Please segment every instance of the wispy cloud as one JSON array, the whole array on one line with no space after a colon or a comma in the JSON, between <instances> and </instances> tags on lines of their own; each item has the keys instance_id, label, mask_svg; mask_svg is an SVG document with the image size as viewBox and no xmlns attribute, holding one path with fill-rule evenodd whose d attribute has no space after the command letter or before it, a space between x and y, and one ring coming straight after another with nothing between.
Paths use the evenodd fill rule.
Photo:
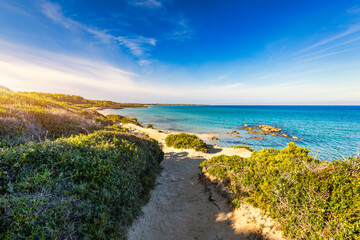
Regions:
<instances>
[{"instance_id":1,"label":"wispy cloud","mask_svg":"<svg viewBox=\"0 0 360 240\"><path fill-rule=\"evenodd\" d=\"M320 50L303 55L295 58L292 60L299 60L316 55L323 53L332 49L336 48L352 43L360 40L360 36L358 36L356 37L351 39L334 45L330 46L326 48L324 48Z\"/></svg>"},{"instance_id":2,"label":"wispy cloud","mask_svg":"<svg viewBox=\"0 0 360 240\"><path fill-rule=\"evenodd\" d=\"M219 75L217 78L218 80L222 80L227 78L230 74L228 73L224 73L226 74Z\"/></svg>"},{"instance_id":3,"label":"wispy cloud","mask_svg":"<svg viewBox=\"0 0 360 240\"><path fill-rule=\"evenodd\" d=\"M93 61L81 58L59 54L47 51L15 45L5 42L0 42L0 48L4 50L0 52L0 85L4 85L15 90L59 92L78 94L93 98L111 98L123 101L134 101L136 96L138 96L136 100L140 102L139 95L145 99L150 96L162 96L168 94L168 90L151 86L143 82L139 83L135 80L139 77L137 74L120 69L105 62Z\"/></svg>"},{"instance_id":4,"label":"wispy cloud","mask_svg":"<svg viewBox=\"0 0 360 240\"><path fill-rule=\"evenodd\" d=\"M360 49L358 48L354 48L356 49L349 49L338 51L332 52L325 54L315 56L306 58L299 60L299 62L307 62L321 59L336 55L337 55L344 53L349 52Z\"/></svg>"},{"instance_id":5,"label":"wispy cloud","mask_svg":"<svg viewBox=\"0 0 360 240\"><path fill-rule=\"evenodd\" d=\"M153 38L148 38L141 36L115 36L111 34L104 30L99 30L93 27L89 26L65 16L60 5L56 4L46 1L44 1L41 6L43 12L46 16L54 21L54 22L62 25L69 30L74 31L85 32L92 35L96 38L100 40L104 43L115 43L119 45L125 46L134 56L141 57L145 57L146 53L150 51L151 47L156 46L156 40Z\"/></svg>"},{"instance_id":6,"label":"wispy cloud","mask_svg":"<svg viewBox=\"0 0 360 240\"><path fill-rule=\"evenodd\" d=\"M130 3L136 6L139 6L149 8L160 8L162 7L162 3L160 1L154 0L135 0L137 1L131 0Z\"/></svg>"},{"instance_id":7,"label":"wispy cloud","mask_svg":"<svg viewBox=\"0 0 360 240\"><path fill-rule=\"evenodd\" d=\"M181 41L192 38L196 33L196 32L193 27L189 24L187 19L183 16L180 16L180 20L176 21L176 25L174 30L169 34L168 38L171 39Z\"/></svg>"},{"instance_id":8,"label":"wispy cloud","mask_svg":"<svg viewBox=\"0 0 360 240\"><path fill-rule=\"evenodd\" d=\"M29 12L24 6L19 4L19 3L13 1L9 2L4 1L0 1L0 8L3 8L13 12L15 12L19 14L24 15L29 17L32 16Z\"/></svg>"},{"instance_id":9,"label":"wispy cloud","mask_svg":"<svg viewBox=\"0 0 360 240\"><path fill-rule=\"evenodd\" d=\"M348 9L348 13L353 14L360 14L360 6L356 5L358 6L353 6L352 8Z\"/></svg>"},{"instance_id":10,"label":"wispy cloud","mask_svg":"<svg viewBox=\"0 0 360 240\"><path fill-rule=\"evenodd\" d=\"M57 92L82 95L94 99L109 99L122 102L197 103L230 104L328 104L336 103L341 104L360 104L360 87L347 84L343 81L340 86L327 84L325 89L322 83L317 84L301 82L297 80L283 84L272 83L259 85L251 85L240 82L225 84L209 84L198 86L196 82L180 86L176 86L143 81L141 76L121 69L104 62L92 61L85 59L55 53L6 43L0 41L0 84L15 90Z\"/></svg>"},{"instance_id":11,"label":"wispy cloud","mask_svg":"<svg viewBox=\"0 0 360 240\"><path fill-rule=\"evenodd\" d=\"M325 45L331 43L335 41L343 38L352 34L356 33L360 31L360 24L354 24L347 28L347 30L341 33L331 37L327 38L316 43L310 46L295 53L295 55L302 53L304 53L314 49Z\"/></svg>"}]
</instances>

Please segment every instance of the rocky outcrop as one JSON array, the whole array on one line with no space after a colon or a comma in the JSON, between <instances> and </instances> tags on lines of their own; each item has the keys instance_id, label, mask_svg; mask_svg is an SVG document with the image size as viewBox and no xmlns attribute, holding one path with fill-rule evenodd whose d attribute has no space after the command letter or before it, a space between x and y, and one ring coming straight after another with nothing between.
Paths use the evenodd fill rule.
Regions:
<instances>
[{"instance_id":1,"label":"rocky outcrop","mask_svg":"<svg viewBox=\"0 0 360 240\"><path fill-rule=\"evenodd\" d=\"M281 130L281 128L277 128L269 125L259 125L259 127L262 131L271 133L272 132L280 132Z\"/></svg>"},{"instance_id":2,"label":"rocky outcrop","mask_svg":"<svg viewBox=\"0 0 360 240\"><path fill-rule=\"evenodd\" d=\"M219 138L212 136L214 137L210 137L211 142L212 141L216 141L220 139Z\"/></svg>"},{"instance_id":3,"label":"rocky outcrop","mask_svg":"<svg viewBox=\"0 0 360 240\"><path fill-rule=\"evenodd\" d=\"M265 138L257 137L251 137L256 140L260 140L263 141L264 139Z\"/></svg>"},{"instance_id":4,"label":"rocky outcrop","mask_svg":"<svg viewBox=\"0 0 360 240\"><path fill-rule=\"evenodd\" d=\"M248 133L251 134L265 135L268 134L262 131L257 131L249 130Z\"/></svg>"}]
</instances>

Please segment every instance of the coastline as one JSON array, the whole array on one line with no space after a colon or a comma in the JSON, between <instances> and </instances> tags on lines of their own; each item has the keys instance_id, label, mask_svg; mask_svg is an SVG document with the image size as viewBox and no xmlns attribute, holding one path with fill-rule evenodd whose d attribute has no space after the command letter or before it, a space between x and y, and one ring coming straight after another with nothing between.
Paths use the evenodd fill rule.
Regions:
<instances>
[{"instance_id":1,"label":"coastline","mask_svg":"<svg viewBox=\"0 0 360 240\"><path fill-rule=\"evenodd\" d=\"M336 159L341 159L345 156L350 157L355 157L358 153L359 144L360 139L357 133L360 129L357 119L360 117L360 108L347 108L328 106L251 106L206 106L202 107L172 106L156 106L145 109L128 108L119 110L107 110L101 111L107 114L118 114L130 117L136 117L138 121L145 124L153 124L156 128L164 130L197 133L213 133L220 134L219 139L216 143L220 146L225 147L240 145L247 145L258 151L264 148L284 149L289 142L293 142L300 146L310 150L310 155L320 160L332 161ZM267 125L281 129L281 132L261 132L260 125ZM233 131L238 131L238 135L225 134ZM245 124L250 128L244 128Z\"/></svg>"},{"instance_id":2,"label":"coastline","mask_svg":"<svg viewBox=\"0 0 360 240\"><path fill-rule=\"evenodd\" d=\"M275 229L276 223L270 218L265 216L264 212L244 203L241 208L234 210L230 207L228 198L224 197L224 193L214 179L207 178L215 184L200 180L202 173L199 167L200 163L215 156L224 155L238 155L245 158L250 156L251 152L244 148L233 148L219 147L214 144L208 144L211 150L207 153L198 152L192 149L176 149L166 146L165 139L169 134L176 134L180 132L166 131L146 128L132 124L120 125L131 134L138 135L147 135L157 141L166 155L162 164L163 170L157 180L158 185L151 193L150 201L142 209L144 214L134 222L128 233L129 240L142 239L212 239L215 235L221 239L237 239L241 238L256 239L260 236L265 239L276 240L284 239L281 232ZM217 134L194 134L205 141Z\"/></svg>"}]
</instances>

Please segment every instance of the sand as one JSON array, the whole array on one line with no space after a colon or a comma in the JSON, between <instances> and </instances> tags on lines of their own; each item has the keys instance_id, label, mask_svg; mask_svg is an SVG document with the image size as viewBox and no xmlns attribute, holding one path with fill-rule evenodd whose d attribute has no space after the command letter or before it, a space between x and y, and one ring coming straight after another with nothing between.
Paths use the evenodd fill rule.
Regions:
<instances>
[{"instance_id":1,"label":"sand","mask_svg":"<svg viewBox=\"0 0 360 240\"><path fill-rule=\"evenodd\" d=\"M214 156L223 154L228 155L238 155L244 157L249 157L252 153L245 149L240 149L211 147L210 153L203 153L193 150L177 149L166 147L165 142L166 136L172 132L160 132L154 129L148 129L130 124L123 126L129 129L132 134L147 134L158 141L165 154L164 160L162 163L163 170L157 181L157 186L151 193L150 201L142 209L143 213L133 224L128 233L128 239L133 240L143 240L196 239L200 240L223 239L283 239L280 232L270 228L274 223L271 219L264 217L261 211L245 204L241 208L233 211L226 199L219 195L214 187L205 186L199 179L200 170L198 166L201 162ZM198 136L204 140L208 141L211 136L217 136L214 134L199 134Z\"/></svg>"}]
</instances>

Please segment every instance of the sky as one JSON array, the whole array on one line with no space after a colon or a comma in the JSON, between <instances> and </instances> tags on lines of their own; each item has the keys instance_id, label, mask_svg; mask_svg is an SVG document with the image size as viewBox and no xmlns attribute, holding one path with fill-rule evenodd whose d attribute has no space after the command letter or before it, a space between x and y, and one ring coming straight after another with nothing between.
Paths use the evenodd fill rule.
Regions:
<instances>
[{"instance_id":1,"label":"sky","mask_svg":"<svg viewBox=\"0 0 360 240\"><path fill-rule=\"evenodd\" d=\"M16 91L35 91L73 94L92 99L103 99L121 102L214 104L263 105L360 105L360 1L316 0L291 1L279 0L196 0L42 0L0 0L0 84Z\"/></svg>"}]
</instances>

